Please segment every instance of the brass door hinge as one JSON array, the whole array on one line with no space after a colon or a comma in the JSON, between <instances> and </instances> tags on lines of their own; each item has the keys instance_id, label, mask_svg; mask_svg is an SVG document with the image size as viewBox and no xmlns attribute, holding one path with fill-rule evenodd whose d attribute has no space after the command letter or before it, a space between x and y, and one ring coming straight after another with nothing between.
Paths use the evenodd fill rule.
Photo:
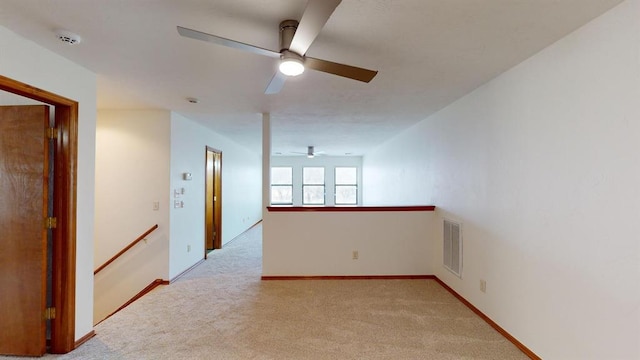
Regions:
<instances>
[{"instance_id":1,"label":"brass door hinge","mask_svg":"<svg viewBox=\"0 0 640 360\"><path fill-rule=\"evenodd\" d=\"M56 315L56 312L54 307L50 307L45 309L45 313L44 316L46 320L50 320L55 319Z\"/></svg>"},{"instance_id":2,"label":"brass door hinge","mask_svg":"<svg viewBox=\"0 0 640 360\"><path fill-rule=\"evenodd\" d=\"M58 135L57 134L56 128L48 128L46 132L46 134L47 138L52 139L56 139Z\"/></svg>"},{"instance_id":3,"label":"brass door hinge","mask_svg":"<svg viewBox=\"0 0 640 360\"><path fill-rule=\"evenodd\" d=\"M53 217L47 217L45 220L45 228L48 229L52 229L57 227L57 218Z\"/></svg>"}]
</instances>

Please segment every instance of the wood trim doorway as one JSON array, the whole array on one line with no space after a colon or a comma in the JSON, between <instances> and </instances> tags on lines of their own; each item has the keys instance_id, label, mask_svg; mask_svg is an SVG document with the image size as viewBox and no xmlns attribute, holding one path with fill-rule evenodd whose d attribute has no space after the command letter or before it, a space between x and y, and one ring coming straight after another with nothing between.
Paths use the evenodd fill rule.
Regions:
<instances>
[{"instance_id":1,"label":"wood trim doorway","mask_svg":"<svg viewBox=\"0 0 640 360\"><path fill-rule=\"evenodd\" d=\"M222 248L222 178L221 174L222 162L222 152L206 145L205 180L205 255L205 260L209 251Z\"/></svg>"},{"instance_id":2,"label":"wood trim doorway","mask_svg":"<svg viewBox=\"0 0 640 360\"><path fill-rule=\"evenodd\" d=\"M78 114L78 106L77 102L8 78L0 75L0 90L12 93L48 104L55 107L55 130L56 135L54 155L56 160L55 165L54 190L54 213L58 220L57 225L53 230L52 293L52 301L56 316L51 322L51 338L49 352L54 353L67 353L75 348L75 295L76 273L76 205Z\"/></svg>"}]
</instances>

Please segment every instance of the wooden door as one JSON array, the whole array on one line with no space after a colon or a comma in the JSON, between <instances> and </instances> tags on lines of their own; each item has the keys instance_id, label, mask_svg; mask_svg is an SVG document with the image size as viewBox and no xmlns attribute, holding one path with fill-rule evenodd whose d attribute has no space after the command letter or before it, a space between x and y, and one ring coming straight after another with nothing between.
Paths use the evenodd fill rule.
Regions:
<instances>
[{"instance_id":1,"label":"wooden door","mask_svg":"<svg viewBox=\"0 0 640 360\"><path fill-rule=\"evenodd\" d=\"M214 249L215 230L214 225L214 203L213 199L214 195L214 161L213 152L207 149L206 154L205 183L206 183L205 200L206 207L205 212L205 258L207 252Z\"/></svg>"},{"instance_id":2,"label":"wooden door","mask_svg":"<svg viewBox=\"0 0 640 360\"><path fill-rule=\"evenodd\" d=\"M36 106L0 106L0 285L0 354L35 356L42 356L46 350L46 321L44 315L46 306L47 234L44 221L47 216L48 192L48 143L45 136L49 121L49 107L44 105Z\"/></svg>"},{"instance_id":3,"label":"wooden door","mask_svg":"<svg viewBox=\"0 0 640 360\"><path fill-rule=\"evenodd\" d=\"M214 249L222 249L222 180L221 174L222 160L222 153L218 151L213 151L214 163L214 214L213 214L215 234L214 241Z\"/></svg>"},{"instance_id":4,"label":"wooden door","mask_svg":"<svg viewBox=\"0 0 640 360\"><path fill-rule=\"evenodd\" d=\"M207 146L206 153L205 184L206 182L205 201L206 206L205 213L205 259L206 253L210 250L222 248L221 239L221 219L222 215L221 202L221 152Z\"/></svg>"}]
</instances>

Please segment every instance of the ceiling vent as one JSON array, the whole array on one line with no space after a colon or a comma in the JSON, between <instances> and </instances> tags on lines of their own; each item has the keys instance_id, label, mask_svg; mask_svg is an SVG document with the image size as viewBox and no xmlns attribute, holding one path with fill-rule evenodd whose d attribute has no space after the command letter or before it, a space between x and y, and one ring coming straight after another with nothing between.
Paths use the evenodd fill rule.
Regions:
<instances>
[{"instance_id":1,"label":"ceiling vent","mask_svg":"<svg viewBox=\"0 0 640 360\"><path fill-rule=\"evenodd\" d=\"M65 30L56 30L56 35L60 41L69 45L75 45L80 43L82 38L78 35L69 31Z\"/></svg>"},{"instance_id":2,"label":"ceiling vent","mask_svg":"<svg viewBox=\"0 0 640 360\"><path fill-rule=\"evenodd\" d=\"M445 219L444 218L443 245L443 266L456 275L461 278L462 262L462 247L461 224Z\"/></svg>"}]
</instances>

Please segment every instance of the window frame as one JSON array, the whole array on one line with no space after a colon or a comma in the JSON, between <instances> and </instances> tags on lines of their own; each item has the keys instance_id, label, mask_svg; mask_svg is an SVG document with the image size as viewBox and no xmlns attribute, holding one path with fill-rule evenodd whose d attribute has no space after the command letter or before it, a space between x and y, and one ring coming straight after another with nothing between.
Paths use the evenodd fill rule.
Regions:
<instances>
[{"instance_id":1,"label":"window frame","mask_svg":"<svg viewBox=\"0 0 640 360\"><path fill-rule=\"evenodd\" d=\"M358 167L354 166L334 166L334 204L337 206L349 206L358 205L359 201L358 190ZM339 203L337 200L338 191L336 190L340 187L355 187L355 203ZM337 171L341 168L350 168L355 170L355 183L338 183L337 176Z\"/></svg>"},{"instance_id":2,"label":"window frame","mask_svg":"<svg viewBox=\"0 0 640 360\"><path fill-rule=\"evenodd\" d=\"M301 186L302 194L302 206L326 206L326 166L302 166L302 188ZM321 186L323 195L322 198L322 203L307 203L305 197L305 188L310 186L317 187ZM305 183L305 177L304 175L305 169L312 169L317 168L322 169L323 173L323 183Z\"/></svg>"},{"instance_id":3,"label":"window frame","mask_svg":"<svg viewBox=\"0 0 640 360\"><path fill-rule=\"evenodd\" d=\"M293 166L271 166L270 186L270 190L269 199L271 205L293 205L294 196L293 195ZM290 183L286 184L273 184L273 168L285 168L290 170ZM290 190L291 197L290 202L273 202L273 192L274 188L287 188L287 186Z\"/></svg>"}]
</instances>

